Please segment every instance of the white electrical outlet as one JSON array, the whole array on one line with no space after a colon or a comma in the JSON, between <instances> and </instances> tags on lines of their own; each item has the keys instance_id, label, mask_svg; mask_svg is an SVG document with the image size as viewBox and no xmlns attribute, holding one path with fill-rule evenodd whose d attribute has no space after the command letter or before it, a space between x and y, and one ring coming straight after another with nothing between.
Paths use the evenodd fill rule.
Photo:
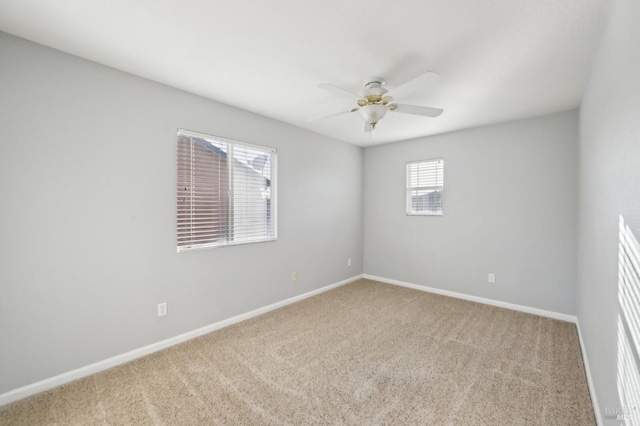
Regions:
<instances>
[{"instance_id":1,"label":"white electrical outlet","mask_svg":"<svg viewBox=\"0 0 640 426\"><path fill-rule=\"evenodd\" d=\"M297 272L292 272L291 279L293 281L297 281L298 277Z\"/></svg>"},{"instance_id":2,"label":"white electrical outlet","mask_svg":"<svg viewBox=\"0 0 640 426\"><path fill-rule=\"evenodd\" d=\"M351 266L351 258L348 258L347 262L347 266Z\"/></svg>"},{"instance_id":3,"label":"white electrical outlet","mask_svg":"<svg viewBox=\"0 0 640 426\"><path fill-rule=\"evenodd\" d=\"M491 283L495 283L496 281L496 277L494 273L489 273L488 276L488 282Z\"/></svg>"},{"instance_id":4,"label":"white electrical outlet","mask_svg":"<svg viewBox=\"0 0 640 426\"><path fill-rule=\"evenodd\" d=\"M165 302L161 303L160 302L157 306L157 316L159 317L168 315L167 314L167 303Z\"/></svg>"}]
</instances>

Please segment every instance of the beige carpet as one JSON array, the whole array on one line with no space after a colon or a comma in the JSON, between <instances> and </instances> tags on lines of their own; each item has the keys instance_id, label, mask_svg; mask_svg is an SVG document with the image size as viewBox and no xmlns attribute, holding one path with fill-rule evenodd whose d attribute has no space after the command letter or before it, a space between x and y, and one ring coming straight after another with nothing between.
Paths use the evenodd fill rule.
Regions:
<instances>
[{"instance_id":1,"label":"beige carpet","mask_svg":"<svg viewBox=\"0 0 640 426\"><path fill-rule=\"evenodd\" d=\"M94 424L279 425L321 424L568 425L595 424L584 372L577 333L573 324L366 280L361 280L129 363L0 408L0 425Z\"/></svg>"}]
</instances>

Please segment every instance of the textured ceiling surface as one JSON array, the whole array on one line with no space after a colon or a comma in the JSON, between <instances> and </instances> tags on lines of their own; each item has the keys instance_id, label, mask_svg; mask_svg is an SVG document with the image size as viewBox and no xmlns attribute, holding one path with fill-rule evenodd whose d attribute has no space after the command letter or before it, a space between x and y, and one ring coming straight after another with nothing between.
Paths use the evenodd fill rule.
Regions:
<instances>
[{"instance_id":1,"label":"textured ceiling surface","mask_svg":"<svg viewBox=\"0 0 640 426\"><path fill-rule=\"evenodd\" d=\"M87 1L83 0L0 0L0 30L29 40L177 88L363 147L575 108L579 105L605 13L606 0L455 0L451 1L413 0L394 2L379 0L324 0L316 3L296 0L178 0ZM393 88L428 71L438 72L440 78L397 98L396 102L444 108L444 113L437 119L389 112L371 135L363 132L364 122L357 112L309 123L308 119L354 108L356 102L316 87L327 82L360 93L363 81L371 76L383 76L392 95Z\"/></svg>"}]
</instances>

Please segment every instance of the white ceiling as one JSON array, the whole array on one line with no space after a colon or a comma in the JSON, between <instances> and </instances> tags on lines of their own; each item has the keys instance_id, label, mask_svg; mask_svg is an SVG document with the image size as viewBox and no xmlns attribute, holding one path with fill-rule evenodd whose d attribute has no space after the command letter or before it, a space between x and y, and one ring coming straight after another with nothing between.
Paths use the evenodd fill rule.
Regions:
<instances>
[{"instance_id":1,"label":"white ceiling","mask_svg":"<svg viewBox=\"0 0 640 426\"><path fill-rule=\"evenodd\" d=\"M0 0L0 30L174 87L361 146L391 142L574 108L579 105L604 13L606 0L337 0L308 1L294 0L125 0L97 1L75 0ZM444 113L436 119L390 112L371 135L363 133L364 120L356 113L314 122L307 119L353 108L356 103L316 87L321 83L331 83L358 93L363 80L371 76L383 76L389 90L431 69L441 75L438 81L396 101L403 103L444 108Z\"/></svg>"}]
</instances>

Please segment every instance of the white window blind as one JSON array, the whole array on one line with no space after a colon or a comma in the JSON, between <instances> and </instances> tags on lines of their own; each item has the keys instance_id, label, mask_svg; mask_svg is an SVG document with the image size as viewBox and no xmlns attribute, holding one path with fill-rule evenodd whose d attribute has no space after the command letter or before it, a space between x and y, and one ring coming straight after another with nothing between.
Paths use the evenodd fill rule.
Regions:
<instances>
[{"instance_id":1,"label":"white window blind","mask_svg":"<svg viewBox=\"0 0 640 426\"><path fill-rule=\"evenodd\" d=\"M408 215L443 215L443 187L444 189L443 174L444 163L443 158L423 161L407 163L406 170L406 211Z\"/></svg>"},{"instance_id":2,"label":"white window blind","mask_svg":"<svg viewBox=\"0 0 640 426\"><path fill-rule=\"evenodd\" d=\"M177 248L178 252L192 249L276 240L277 236L276 215L276 165L277 153L275 149L253 145L179 129L177 137Z\"/></svg>"}]
</instances>

